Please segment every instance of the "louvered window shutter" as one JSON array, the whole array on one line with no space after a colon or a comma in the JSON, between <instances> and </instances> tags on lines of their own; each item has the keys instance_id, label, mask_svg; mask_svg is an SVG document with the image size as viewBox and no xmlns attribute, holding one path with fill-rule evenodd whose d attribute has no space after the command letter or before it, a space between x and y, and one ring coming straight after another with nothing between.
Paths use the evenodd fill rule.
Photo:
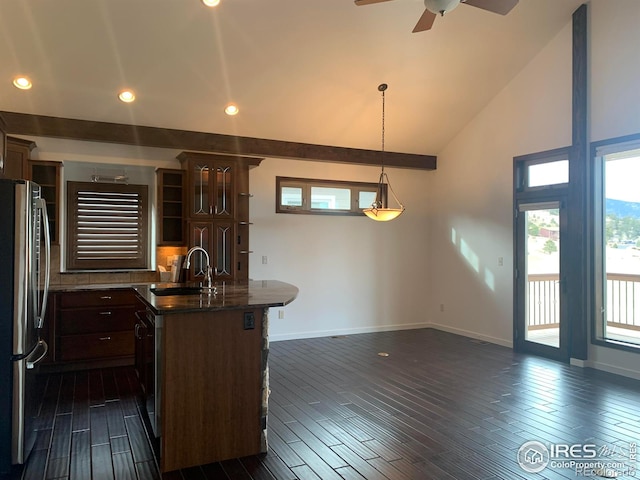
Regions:
<instances>
[{"instance_id":1,"label":"louvered window shutter","mask_svg":"<svg viewBox=\"0 0 640 480\"><path fill-rule=\"evenodd\" d=\"M138 269L147 268L148 234L148 189L146 185L134 185L81 182L67 182L67 270Z\"/></svg>"}]
</instances>

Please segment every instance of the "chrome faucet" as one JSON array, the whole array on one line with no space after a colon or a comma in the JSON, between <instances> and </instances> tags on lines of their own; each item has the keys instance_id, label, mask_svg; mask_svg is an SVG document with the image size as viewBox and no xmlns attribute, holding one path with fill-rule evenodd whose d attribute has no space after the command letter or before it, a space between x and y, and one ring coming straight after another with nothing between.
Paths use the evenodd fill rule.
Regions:
<instances>
[{"instance_id":1,"label":"chrome faucet","mask_svg":"<svg viewBox=\"0 0 640 480\"><path fill-rule=\"evenodd\" d=\"M215 287L212 286L212 269L210 263L210 258L208 252L203 248L198 246L194 246L188 250L185 261L184 266L185 270L190 268L190 260L193 253L197 251L201 251L204 254L206 261L205 279L204 280L206 284L205 288L210 292L215 292Z\"/></svg>"}]
</instances>

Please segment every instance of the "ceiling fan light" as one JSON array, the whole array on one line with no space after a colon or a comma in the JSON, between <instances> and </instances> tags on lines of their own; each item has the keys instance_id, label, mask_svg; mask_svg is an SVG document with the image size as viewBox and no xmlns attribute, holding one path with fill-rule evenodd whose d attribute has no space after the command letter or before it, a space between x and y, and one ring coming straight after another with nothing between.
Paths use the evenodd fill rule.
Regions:
<instances>
[{"instance_id":1,"label":"ceiling fan light","mask_svg":"<svg viewBox=\"0 0 640 480\"><path fill-rule=\"evenodd\" d=\"M455 8L460 4L460 0L424 0L424 4L426 9L433 13L442 15L451 11Z\"/></svg>"}]
</instances>

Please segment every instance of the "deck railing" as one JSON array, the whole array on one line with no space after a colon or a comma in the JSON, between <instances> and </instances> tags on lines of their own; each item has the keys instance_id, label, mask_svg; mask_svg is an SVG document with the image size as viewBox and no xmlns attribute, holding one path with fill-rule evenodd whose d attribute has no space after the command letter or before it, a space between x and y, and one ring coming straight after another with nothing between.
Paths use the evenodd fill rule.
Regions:
<instances>
[{"instance_id":1,"label":"deck railing","mask_svg":"<svg viewBox=\"0 0 640 480\"><path fill-rule=\"evenodd\" d=\"M622 328L626 328L640 331L640 275L626 274L616 274L612 273L607 275L607 280L606 319L608 325Z\"/></svg>"},{"instance_id":2,"label":"deck railing","mask_svg":"<svg viewBox=\"0 0 640 480\"><path fill-rule=\"evenodd\" d=\"M528 274L528 303L527 307L528 311L528 329L554 328L559 326L560 318L560 287L558 274Z\"/></svg>"},{"instance_id":3,"label":"deck railing","mask_svg":"<svg viewBox=\"0 0 640 480\"><path fill-rule=\"evenodd\" d=\"M636 330L640 331L640 275L609 273L607 277L607 296L606 303L607 325L616 327ZM528 279L528 329L553 328L559 326L560 312L560 286L558 274L529 274Z\"/></svg>"}]
</instances>

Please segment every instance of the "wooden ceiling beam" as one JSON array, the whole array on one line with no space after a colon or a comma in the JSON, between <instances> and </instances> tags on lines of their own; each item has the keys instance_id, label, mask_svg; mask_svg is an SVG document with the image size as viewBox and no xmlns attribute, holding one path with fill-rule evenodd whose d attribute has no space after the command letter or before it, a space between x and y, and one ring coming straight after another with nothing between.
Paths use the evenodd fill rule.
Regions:
<instances>
[{"instance_id":1,"label":"wooden ceiling beam","mask_svg":"<svg viewBox=\"0 0 640 480\"><path fill-rule=\"evenodd\" d=\"M162 128L73 119L0 111L0 115L6 123L7 133L17 135L28 135L141 146L237 155L333 162L350 164L380 166L384 157L384 166L426 170L435 170L437 165L437 156L380 151L292 142Z\"/></svg>"}]
</instances>

